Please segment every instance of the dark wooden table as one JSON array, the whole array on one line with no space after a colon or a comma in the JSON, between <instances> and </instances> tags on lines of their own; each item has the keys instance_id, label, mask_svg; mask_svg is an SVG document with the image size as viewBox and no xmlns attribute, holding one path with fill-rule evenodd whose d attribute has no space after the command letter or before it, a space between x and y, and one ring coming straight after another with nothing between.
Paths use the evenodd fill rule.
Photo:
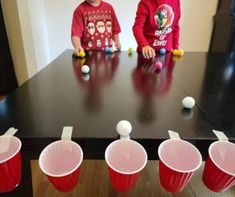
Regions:
<instances>
[{"instance_id":1,"label":"dark wooden table","mask_svg":"<svg viewBox=\"0 0 235 197\"><path fill-rule=\"evenodd\" d=\"M116 124L119 120L126 119L132 123L133 129L131 137L142 144L147 151L149 159L158 159L157 154L158 145L164 140L169 138L167 131L171 129L179 132L181 138L189 141L197 146L205 159L209 145L217 138L212 134L212 129L224 131L231 141L235 142L235 93L234 58L231 54L215 53L186 53L183 59L172 58L170 53L163 56L158 56L153 60L146 60L135 53L130 57L126 52L118 52L108 55L102 52L88 52L85 60L72 57L72 50L67 50L41 71L6 98L0 102L0 134L4 133L9 127L14 127L19 129L17 136L22 140L23 176L22 184L13 192L9 194L18 196L32 192L29 160L38 158L39 154L46 145L60 138L63 126L74 126L72 139L81 145L86 159L104 159L104 151L108 144L118 138L115 128ZM191 110L184 110L181 103L183 98L189 95L196 99L196 106ZM89 65L91 70L90 75L86 76L80 71L83 64ZM162 61L164 66L161 72L157 72L154 66L156 61Z\"/></svg>"}]
</instances>

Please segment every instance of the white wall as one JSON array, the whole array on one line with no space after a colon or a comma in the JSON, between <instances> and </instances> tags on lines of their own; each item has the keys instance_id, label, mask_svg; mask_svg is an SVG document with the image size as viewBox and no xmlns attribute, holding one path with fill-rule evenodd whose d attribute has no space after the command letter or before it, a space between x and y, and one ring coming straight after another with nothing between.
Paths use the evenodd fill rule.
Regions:
<instances>
[{"instance_id":1,"label":"white wall","mask_svg":"<svg viewBox=\"0 0 235 197\"><path fill-rule=\"evenodd\" d=\"M47 22L46 19L44 1L36 0L28 0L28 4L30 19L30 24L32 33L32 37L34 45L34 50L36 63L37 65L37 69L40 70L48 64L51 60L49 45L48 38ZM23 1L26 2L26 0Z\"/></svg>"},{"instance_id":2,"label":"white wall","mask_svg":"<svg viewBox=\"0 0 235 197\"><path fill-rule=\"evenodd\" d=\"M213 25L213 16L215 15L217 7L218 1L219 0L181 0L182 4L181 8L182 10L181 25L181 31L180 42L181 48L182 48L187 51L208 51L211 38L212 31Z\"/></svg>"},{"instance_id":3,"label":"white wall","mask_svg":"<svg viewBox=\"0 0 235 197\"><path fill-rule=\"evenodd\" d=\"M122 45L123 50L126 50L131 47L134 49L136 49L137 45L133 35L132 28L132 27L134 23L136 11L138 4L139 1L137 0L107 0L107 2L110 2L114 8L116 12L122 31L120 35L120 38ZM120 1L126 2L124 3L120 3Z\"/></svg>"},{"instance_id":4,"label":"white wall","mask_svg":"<svg viewBox=\"0 0 235 197\"><path fill-rule=\"evenodd\" d=\"M25 56L27 67L29 78L33 76L37 71L37 65L34 50L34 46L38 43L34 43L33 38L32 29L31 25L30 14L28 4L28 0L19 0L15 1L17 2L19 17L19 21L21 29L22 37L23 41L23 45Z\"/></svg>"},{"instance_id":5,"label":"white wall","mask_svg":"<svg viewBox=\"0 0 235 197\"><path fill-rule=\"evenodd\" d=\"M81 1L77 1L59 0L42 0L44 1L45 9L45 15L47 23L48 37L51 59L55 58L66 49L71 48L72 48L70 37L70 33L72 17L73 11L76 7Z\"/></svg>"}]
</instances>

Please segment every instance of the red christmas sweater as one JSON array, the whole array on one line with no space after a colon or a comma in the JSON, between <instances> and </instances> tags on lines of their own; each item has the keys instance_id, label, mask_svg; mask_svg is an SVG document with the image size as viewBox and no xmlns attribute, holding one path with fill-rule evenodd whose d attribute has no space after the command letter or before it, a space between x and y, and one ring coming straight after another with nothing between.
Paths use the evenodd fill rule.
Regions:
<instances>
[{"instance_id":1,"label":"red christmas sweater","mask_svg":"<svg viewBox=\"0 0 235 197\"><path fill-rule=\"evenodd\" d=\"M120 26L113 8L111 5L105 2L101 1L100 5L96 7L84 1L78 6L74 12L73 17L72 25L71 36L77 36L81 38L81 42L82 46L85 50L103 50L107 47L112 47L112 41L113 35L121 32Z\"/></svg>"},{"instance_id":2,"label":"red christmas sweater","mask_svg":"<svg viewBox=\"0 0 235 197\"><path fill-rule=\"evenodd\" d=\"M162 47L169 51L173 49L179 49L179 30L180 32L179 22L181 14L180 5L180 0L141 0L139 3L133 28L133 32L135 37L138 44L137 51L141 51L143 47L148 45L152 47L156 50L160 50Z\"/></svg>"}]
</instances>

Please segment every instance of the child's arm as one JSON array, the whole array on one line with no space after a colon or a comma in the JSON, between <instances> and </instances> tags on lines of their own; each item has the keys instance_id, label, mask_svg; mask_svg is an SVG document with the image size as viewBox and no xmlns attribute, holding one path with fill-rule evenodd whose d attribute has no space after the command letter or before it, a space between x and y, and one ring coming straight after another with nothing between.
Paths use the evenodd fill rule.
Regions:
<instances>
[{"instance_id":1,"label":"child's arm","mask_svg":"<svg viewBox=\"0 0 235 197\"><path fill-rule=\"evenodd\" d=\"M120 40L119 39L119 35L118 34L114 34L113 38L114 42L114 45L117 50L120 50L121 48Z\"/></svg>"},{"instance_id":2,"label":"child's arm","mask_svg":"<svg viewBox=\"0 0 235 197\"><path fill-rule=\"evenodd\" d=\"M83 51L84 50L82 46L81 45L81 39L77 36L72 36L71 39L72 43L74 47L74 53L77 54L81 51Z\"/></svg>"},{"instance_id":3,"label":"child's arm","mask_svg":"<svg viewBox=\"0 0 235 197\"><path fill-rule=\"evenodd\" d=\"M180 0L178 0L178 7L176 11L176 20L175 25L173 29L173 44L172 42L173 46L173 49L179 49L179 40L180 28L179 23L181 15L181 13Z\"/></svg>"},{"instance_id":4,"label":"child's arm","mask_svg":"<svg viewBox=\"0 0 235 197\"><path fill-rule=\"evenodd\" d=\"M113 8L112 7L113 22L113 37L115 48L119 50L121 49L121 46L119 38L119 34L121 31L120 25L118 21L117 17Z\"/></svg>"},{"instance_id":5,"label":"child's arm","mask_svg":"<svg viewBox=\"0 0 235 197\"><path fill-rule=\"evenodd\" d=\"M134 25L132 29L136 40L139 47L140 48L142 49L145 46L149 46L149 44L145 37L144 38L143 31L144 25L148 15L148 11L145 5L141 2L140 2L138 6L137 13L136 11L136 16Z\"/></svg>"},{"instance_id":6,"label":"child's arm","mask_svg":"<svg viewBox=\"0 0 235 197\"><path fill-rule=\"evenodd\" d=\"M155 50L150 46L143 33L143 31L144 25L149 13L147 12L149 12L145 4L141 2L140 2L138 6L138 7L137 11L134 25L132 29L136 40L139 47L142 51L143 56L146 58L151 58L155 56Z\"/></svg>"},{"instance_id":7,"label":"child's arm","mask_svg":"<svg viewBox=\"0 0 235 197\"><path fill-rule=\"evenodd\" d=\"M77 54L81 51L83 50L81 43L81 38L84 28L83 21L83 17L82 12L78 9L74 11L72 23L71 34L71 41L74 47L74 53Z\"/></svg>"},{"instance_id":8,"label":"child's arm","mask_svg":"<svg viewBox=\"0 0 235 197\"><path fill-rule=\"evenodd\" d=\"M144 57L145 58L149 59L150 58L154 58L156 54L154 49L150 46L148 45L149 46L144 46L142 49L142 54Z\"/></svg>"}]
</instances>

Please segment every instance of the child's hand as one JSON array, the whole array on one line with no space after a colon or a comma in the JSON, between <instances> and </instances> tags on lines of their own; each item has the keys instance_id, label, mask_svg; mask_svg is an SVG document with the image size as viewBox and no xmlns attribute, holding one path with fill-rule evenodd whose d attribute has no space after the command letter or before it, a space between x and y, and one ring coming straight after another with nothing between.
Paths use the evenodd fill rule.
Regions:
<instances>
[{"instance_id":1,"label":"child's hand","mask_svg":"<svg viewBox=\"0 0 235 197\"><path fill-rule=\"evenodd\" d=\"M76 47L74 50L74 54L76 55L79 54L80 51L84 51L83 47L81 45L80 47Z\"/></svg>"},{"instance_id":2,"label":"child's hand","mask_svg":"<svg viewBox=\"0 0 235 197\"><path fill-rule=\"evenodd\" d=\"M117 50L120 50L121 49L121 45L119 41L119 40L115 41L114 40L114 45Z\"/></svg>"},{"instance_id":3,"label":"child's hand","mask_svg":"<svg viewBox=\"0 0 235 197\"><path fill-rule=\"evenodd\" d=\"M121 49L121 45L119 39L119 35L117 34L116 33L113 37L114 45L117 50L120 50Z\"/></svg>"},{"instance_id":4,"label":"child's hand","mask_svg":"<svg viewBox=\"0 0 235 197\"><path fill-rule=\"evenodd\" d=\"M154 58L156 54L155 55L155 51L152 47L148 46L146 46L142 48L142 54L144 57L145 58L149 59L150 58Z\"/></svg>"}]
</instances>

